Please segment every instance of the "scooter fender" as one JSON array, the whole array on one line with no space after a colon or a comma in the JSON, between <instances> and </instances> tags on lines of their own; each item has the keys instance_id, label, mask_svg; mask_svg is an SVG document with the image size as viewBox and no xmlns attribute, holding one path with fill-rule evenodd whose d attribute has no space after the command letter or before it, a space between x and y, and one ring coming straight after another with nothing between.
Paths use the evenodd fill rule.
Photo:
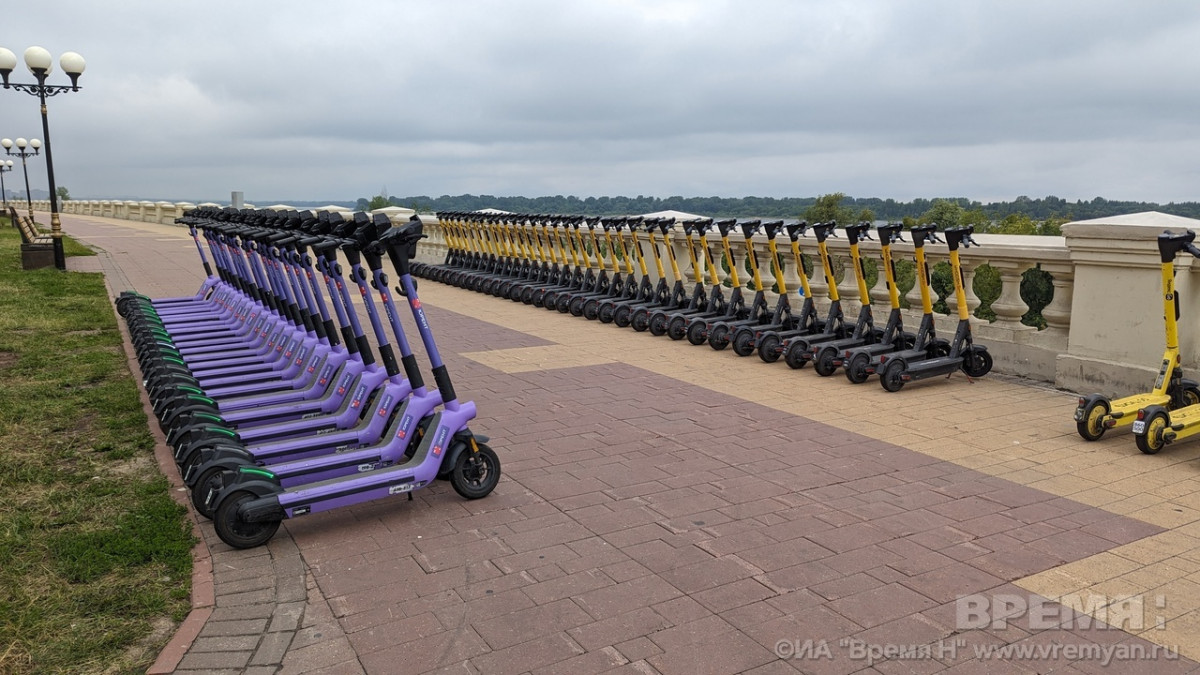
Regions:
<instances>
[{"instance_id":1,"label":"scooter fender","mask_svg":"<svg viewBox=\"0 0 1200 675\"><path fill-rule=\"evenodd\" d=\"M182 452L184 448L196 449L201 446L216 443L226 443L238 445L244 444L237 432L224 425L207 422L203 422L174 434L174 442L170 444L177 452Z\"/></svg>"},{"instance_id":2,"label":"scooter fender","mask_svg":"<svg viewBox=\"0 0 1200 675\"><path fill-rule=\"evenodd\" d=\"M283 492L283 488L276 482L264 475L266 472L260 470L252 473L240 471L223 474L223 486L205 499L210 500L207 505L211 512L215 513L229 496L237 492L247 491L255 495L257 499L243 507L241 517L248 522L260 522L270 520L283 520L287 515L279 504L277 495Z\"/></svg>"},{"instance_id":3,"label":"scooter fender","mask_svg":"<svg viewBox=\"0 0 1200 675\"><path fill-rule=\"evenodd\" d=\"M187 458L207 447L229 446L234 447L245 447L235 435L237 434L221 433L214 431L207 434L188 437L174 449L174 456L177 463L181 466L186 462Z\"/></svg>"},{"instance_id":4,"label":"scooter fender","mask_svg":"<svg viewBox=\"0 0 1200 675\"><path fill-rule=\"evenodd\" d=\"M439 469L437 476L440 479L447 479L457 462L459 456L464 452L469 450L469 438L473 435L477 443L485 443L491 438L481 434L474 434L468 430L464 430L455 434L453 443L448 451L445 455Z\"/></svg>"},{"instance_id":5,"label":"scooter fender","mask_svg":"<svg viewBox=\"0 0 1200 675\"><path fill-rule=\"evenodd\" d=\"M215 467L228 471L233 472L244 466L256 466L254 458L249 452L242 448L234 446L217 446L215 447L205 447L199 451L199 460L189 465L189 470L182 478L189 489L194 488L199 477Z\"/></svg>"},{"instance_id":6,"label":"scooter fender","mask_svg":"<svg viewBox=\"0 0 1200 675\"><path fill-rule=\"evenodd\" d=\"M1140 411L1142 413L1137 420L1133 422L1132 432L1134 436L1146 436L1146 427L1145 420L1149 420L1155 415L1159 413L1163 414L1166 418L1169 427L1171 421L1170 412L1166 407L1157 405L1150 405Z\"/></svg>"},{"instance_id":7,"label":"scooter fender","mask_svg":"<svg viewBox=\"0 0 1200 675\"><path fill-rule=\"evenodd\" d=\"M205 422L219 424L226 424L225 420L221 417L217 406L194 402L189 404L168 410L160 419L163 424L174 429L181 429ZM168 441L170 444L170 434L168 434Z\"/></svg>"},{"instance_id":8,"label":"scooter fender","mask_svg":"<svg viewBox=\"0 0 1200 675\"><path fill-rule=\"evenodd\" d=\"M1085 410L1093 404L1099 401L1108 401L1108 397L1102 394L1096 393L1079 397L1079 403L1074 414L1074 418L1076 422L1080 422L1084 420Z\"/></svg>"}]
</instances>

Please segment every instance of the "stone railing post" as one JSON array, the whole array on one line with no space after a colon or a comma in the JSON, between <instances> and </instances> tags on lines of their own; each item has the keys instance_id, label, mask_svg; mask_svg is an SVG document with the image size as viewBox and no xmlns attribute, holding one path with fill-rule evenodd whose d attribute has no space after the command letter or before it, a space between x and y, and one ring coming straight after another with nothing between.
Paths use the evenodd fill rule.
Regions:
<instances>
[{"instance_id":1,"label":"stone railing post","mask_svg":"<svg viewBox=\"0 0 1200 675\"><path fill-rule=\"evenodd\" d=\"M843 309L849 319L856 318L861 305L858 293L857 283L853 267L853 261L848 253L834 256L835 264L840 264L842 269L842 276L837 285L841 299Z\"/></svg>"},{"instance_id":2,"label":"stone railing post","mask_svg":"<svg viewBox=\"0 0 1200 675\"><path fill-rule=\"evenodd\" d=\"M1020 289L1024 271L1034 267L1034 261L1026 260L994 260L989 263L998 273L1001 284L1001 293L990 307L996 315L994 325L1015 330L1031 328L1022 324L1021 320L1030 309L1021 296Z\"/></svg>"},{"instance_id":3,"label":"stone railing post","mask_svg":"<svg viewBox=\"0 0 1200 675\"><path fill-rule=\"evenodd\" d=\"M1043 308L1041 313L1047 324L1045 333L1066 338L1070 332L1074 286L1074 266L1062 264L1043 264L1042 269L1052 277L1053 296L1049 304Z\"/></svg>"}]
</instances>

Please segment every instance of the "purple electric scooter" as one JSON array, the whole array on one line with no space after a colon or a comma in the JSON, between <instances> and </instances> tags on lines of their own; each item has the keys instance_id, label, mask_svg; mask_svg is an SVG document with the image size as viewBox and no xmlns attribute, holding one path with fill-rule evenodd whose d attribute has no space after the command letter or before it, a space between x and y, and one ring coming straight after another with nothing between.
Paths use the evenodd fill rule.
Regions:
<instances>
[{"instance_id":1,"label":"purple electric scooter","mask_svg":"<svg viewBox=\"0 0 1200 675\"><path fill-rule=\"evenodd\" d=\"M476 415L475 403L458 401L446 367L440 356L409 270L409 259L415 256L417 242L423 237L421 221L415 218L407 224L389 231L380 238L397 270L402 294L406 296L433 369L434 378L445 407L434 415L411 457L401 464L289 488L282 487L278 477L267 468L247 467L221 475L221 489L211 489L206 497L218 536L227 544L236 548L248 548L264 544L273 536L282 520L382 498L406 494L429 485L440 475L448 477L456 492L468 499L483 498L493 490L500 477L500 462L494 451L483 442L484 437L473 434L467 425Z\"/></svg>"},{"instance_id":2,"label":"purple electric scooter","mask_svg":"<svg viewBox=\"0 0 1200 675\"><path fill-rule=\"evenodd\" d=\"M412 385L402 376L368 289L366 273L362 270L359 246L370 240L372 223L361 224L360 241L349 240L342 245L342 251L351 264L351 275L358 287L373 328L384 368L371 363L356 384L346 389L353 392L335 414L252 428L243 432L212 425L187 437L175 450L175 458L185 476L197 476L194 472L202 462L202 451L206 448L237 448L248 454L248 460L259 463L272 463L356 449L377 442L392 412L412 391ZM370 347L356 325L356 340L365 359ZM348 289L343 285L340 289L344 306L352 307ZM350 311L351 323L358 322L355 313Z\"/></svg>"},{"instance_id":3,"label":"purple electric scooter","mask_svg":"<svg viewBox=\"0 0 1200 675\"><path fill-rule=\"evenodd\" d=\"M442 402L440 392L427 390L405 333L397 317L393 300L388 289L381 258L384 248L380 242L374 241L362 248L362 254L372 272L373 286L377 289L400 351L400 360L413 392L392 414L381 441L360 449L305 459L269 464L269 470L276 476L283 487L290 487L391 466L403 461L411 448L420 441L433 412ZM183 477L191 490L193 504L201 515L212 518L207 506L207 495L214 486L219 488L222 473L257 464L247 451L224 448L201 451L200 465ZM386 216L379 215L374 222L384 232L390 225Z\"/></svg>"}]
</instances>

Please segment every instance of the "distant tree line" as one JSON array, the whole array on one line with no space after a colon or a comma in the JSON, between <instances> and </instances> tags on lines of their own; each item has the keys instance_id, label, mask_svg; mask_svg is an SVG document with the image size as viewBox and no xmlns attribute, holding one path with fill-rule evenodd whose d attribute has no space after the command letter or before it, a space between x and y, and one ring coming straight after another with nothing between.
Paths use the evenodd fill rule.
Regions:
<instances>
[{"instance_id":1,"label":"distant tree line","mask_svg":"<svg viewBox=\"0 0 1200 675\"><path fill-rule=\"evenodd\" d=\"M422 211L470 211L491 208L514 212L596 215L624 215L669 210L676 210L711 217L759 217L796 218L818 204L821 197L772 198L768 197L689 197L675 196L664 198L640 195L607 197L547 196L535 197L476 195L458 195L360 198L356 205L361 208L395 205ZM959 207L963 213L978 213L987 221L1001 221L1009 216L1024 216L1035 221L1056 220L1079 220L1152 210L1180 216L1200 219L1200 202L1163 203L1111 200L1097 197L1089 201L1077 200L1073 202L1052 195L1036 199L1024 196L1008 201L984 203L962 197L933 199L918 198L910 201L874 198L842 197L841 206L855 213L870 211L877 219L888 220L919 219L941 202Z\"/></svg>"}]
</instances>

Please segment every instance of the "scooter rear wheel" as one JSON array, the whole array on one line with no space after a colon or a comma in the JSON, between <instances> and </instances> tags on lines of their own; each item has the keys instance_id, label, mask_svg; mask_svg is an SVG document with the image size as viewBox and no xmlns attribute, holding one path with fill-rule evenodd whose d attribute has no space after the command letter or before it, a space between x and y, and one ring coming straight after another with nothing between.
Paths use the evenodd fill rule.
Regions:
<instances>
[{"instance_id":1,"label":"scooter rear wheel","mask_svg":"<svg viewBox=\"0 0 1200 675\"><path fill-rule=\"evenodd\" d=\"M852 355L845 365L845 375L850 382L856 384L860 384L866 381L869 375L866 370L870 361L869 354L858 352Z\"/></svg>"},{"instance_id":2,"label":"scooter rear wheel","mask_svg":"<svg viewBox=\"0 0 1200 675\"><path fill-rule=\"evenodd\" d=\"M478 452L464 451L459 455L450 476L451 485L459 495L466 499L477 499L487 496L497 485L501 473L499 459L495 452L486 444L478 443Z\"/></svg>"},{"instance_id":3,"label":"scooter rear wheel","mask_svg":"<svg viewBox=\"0 0 1200 675\"><path fill-rule=\"evenodd\" d=\"M730 342L729 337L730 327L723 325L718 325L713 328L709 335L708 340L709 345L715 350L720 351L724 349Z\"/></svg>"},{"instance_id":4,"label":"scooter rear wheel","mask_svg":"<svg viewBox=\"0 0 1200 675\"><path fill-rule=\"evenodd\" d=\"M781 353L780 347L781 339L773 333L769 333L761 338L758 347L758 352L760 359L766 363L773 363L778 360Z\"/></svg>"},{"instance_id":5,"label":"scooter rear wheel","mask_svg":"<svg viewBox=\"0 0 1200 675\"><path fill-rule=\"evenodd\" d=\"M594 321L598 318L599 310L599 301L593 299L585 302L582 309L583 315L586 319Z\"/></svg>"},{"instance_id":6,"label":"scooter rear wheel","mask_svg":"<svg viewBox=\"0 0 1200 675\"><path fill-rule=\"evenodd\" d=\"M219 489L221 485L221 475L224 469L213 467L200 475L192 487L190 496L193 506L200 515L211 520L214 515L207 502L207 497L210 490L214 486Z\"/></svg>"},{"instance_id":7,"label":"scooter rear wheel","mask_svg":"<svg viewBox=\"0 0 1200 675\"><path fill-rule=\"evenodd\" d=\"M741 328L735 333L731 343L734 353L739 356L746 357L753 353L755 346L755 336L753 330L746 328Z\"/></svg>"},{"instance_id":8,"label":"scooter rear wheel","mask_svg":"<svg viewBox=\"0 0 1200 675\"><path fill-rule=\"evenodd\" d=\"M807 364L808 360L805 355L808 354L808 347L807 343L792 343L786 347L784 355L785 361L790 368L797 369L802 369Z\"/></svg>"},{"instance_id":9,"label":"scooter rear wheel","mask_svg":"<svg viewBox=\"0 0 1200 675\"><path fill-rule=\"evenodd\" d=\"M611 323L614 321L616 310L615 306L611 303L605 303L599 306L597 313L597 317L601 323Z\"/></svg>"},{"instance_id":10,"label":"scooter rear wheel","mask_svg":"<svg viewBox=\"0 0 1200 675\"><path fill-rule=\"evenodd\" d=\"M644 332L651 327L651 321L649 313L644 310L639 310L634 312L633 312L630 318L630 324L633 329L638 332Z\"/></svg>"},{"instance_id":11,"label":"scooter rear wheel","mask_svg":"<svg viewBox=\"0 0 1200 675\"><path fill-rule=\"evenodd\" d=\"M897 392L901 390L905 384L901 377L906 367L905 363L900 360L891 360L886 365L880 377L881 386L887 391L892 392Z\"/></svg>"},{"instance_id":12,"label":"scooter rear wheel","mask_svg":"<svg viewBox=\"0 0 1200 675\"><path fill-rule=\"evenodd\" d=\"M1145 422L1145 433L1135 435L1135 442L1139 450L1145 454L1157 454L1166 444L1162 436L1168 425L1167 415L1162 412L1155 412Z\"/></svg>"},{"instance_id":13,"label":"scooter rear wheel","mask_svg":"<svg viewBox=\"0 0 1200 675\"><path fill-rule=\"evenodd\" d=\"M837 367L833 362L836 355L836 350L832 347L823 347L813 359L815 371L821 376L826 377L833 375L836 371Z\"/></svg>"},{"instance_id":14,"label":"scooter rear wheel","mask_svg":"<svg viewBox=\"0 0 1200 675\"><path fill-rule=\"evenodd\" d=\"M670 319L666 328L666 334L673 340L677 341L683 339L686 333L686 320L682 317L677 316Z\"/></svg>"},{"instance_id":15,"label":"scooter rear wheel","mask_svg":"<svg viewBox=\"0 0 1200 675\"><path fill-rule=\"evenodd\" d=\"M633 310L628 305L623 305L615 309L613 316L613 323L622 328L630 326L632 319Z\"/></svg>"},{"instance_id":16,"label":"scooter rear wheel","mask_svg":"<svg viewBox=\"0 0 1200 675\"><path fill-rule=\"evenodd\" d=\"M256 499L255 495L248 491L238 491L224 500L214 515L214 527L220 539L229 546L241 549L252 548L266 543L276 532L281 522L280 520L271 520L263 522L246 522L240 519L239 509L242 504Z\"/></svg>"},{"instance_id":17,"label":"scooter rear wheel","mask_svg":"<svg viewBox=\"0 0 1200 675\"><path fill-rule=\"evenodd\" d=\"M583 297L575 297L569 302L568 311L574 316L578 317L583 315L586 301Z\"/></svg>"},{"instance_id":18,"label":"scooter rear wheel","mask_svg":"<svg viewBox=\"0 0 1200 675\"><path fill-rule=\"evenodd\" d=\"M1099 440L1107 430L1102 423L1104 418L1110 411L1108 403L1103 400L1094 400L1084 408L1082 419L1077 422L1077 432L1084 440L1093 441Z\"/></svg>"},{"instance_id":19,"label":"scooter rear wheel","mask_svg":"<svg viewBox=\"0 0 1200 675\"><path fill-rule=\"evenodd\" d=\"M698 346L704 343L707 337L707 328L703 321L696 321L688 326L686 332L686 336L689 342L694 346Z\"/></svg>"}]
</instances>

